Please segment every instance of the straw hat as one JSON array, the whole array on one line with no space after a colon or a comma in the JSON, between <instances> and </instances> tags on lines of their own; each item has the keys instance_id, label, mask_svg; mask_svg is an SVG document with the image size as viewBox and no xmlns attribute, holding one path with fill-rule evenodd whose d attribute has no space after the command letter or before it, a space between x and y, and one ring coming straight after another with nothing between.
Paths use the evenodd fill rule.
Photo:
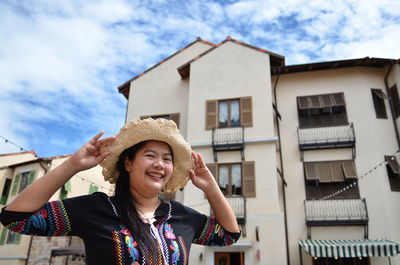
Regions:
<instances>
[{"instance_id":1,"label":"straw hat","mask_svg":"<svg viewBox=\"0 0 400 265\"><path fill-rule=\"evenodd\" d=\"M172 120L160 119L155 120L150 118L142 120L138 119L131 121L121 128L120 132L116 135L116 139L103 147L111 153L99 164L103 167L102 172L105 180L111 183L116 183L119 173L117 166L117 162L121 153L126 149L138 143L149 140L155 140L165 142L171 147L173 154L173 173L170 179L166 184L161 192L164 193L172 193L179 189L183 188L186 184L189 178L189 174L188 170L193 168L193 164L191 156L191 148L180 133L176 125Z\"/></svg>"}]
</instances>

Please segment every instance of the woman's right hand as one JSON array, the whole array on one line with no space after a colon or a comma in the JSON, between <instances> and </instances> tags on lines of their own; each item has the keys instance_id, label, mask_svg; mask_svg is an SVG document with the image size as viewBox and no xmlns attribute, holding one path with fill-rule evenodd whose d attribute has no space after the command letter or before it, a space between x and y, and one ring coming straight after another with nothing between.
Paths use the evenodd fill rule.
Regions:
<instances>
[{"instance_id":1,"label":"woman's right hand","mask_svg":"<svg viewBox=\"0 0 400 265\"><path fill-rule=\"evenodd\" d=\"M104 131L101 131L78 150L73 154L69 157L68 162L73 170L77 172L92 168L100 163L105 157L109 155L109 152L105 151L101 151L101 146L115 140L115 136L107 137L109 138L99 139L104 133Z\"/></svg>"}]
</instances>

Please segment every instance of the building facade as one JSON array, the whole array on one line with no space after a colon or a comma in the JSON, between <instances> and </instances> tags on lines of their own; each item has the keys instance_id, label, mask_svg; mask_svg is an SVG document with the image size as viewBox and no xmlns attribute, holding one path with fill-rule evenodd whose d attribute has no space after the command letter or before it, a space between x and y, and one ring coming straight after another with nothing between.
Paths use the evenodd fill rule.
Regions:
<instances>
[{"instance_id":1,"label":"building facade","mask_svg":"<svg viewBox=\"0 0 400 265\"><path fill-rule=\"evenodd\" d=\"M44 237L21 235L13 232L1 227L0 234L0 265L29 265L68 264L72 265L85 264L83 242L78 237ZM1 195L0 206L2 207L11 201L31 183L45 174L50 170L62 163L69 156L62 156L43 158L38 157L34 151L0 155L0 187ZM101 167L99 166L93 168L79 173L70 180L58 191L52 196L51 200L55 200L78 196L100 191L111 194L111 185L104 182L101 172Z\"/></svg>"},{"instance_id":2,"label":"building facade","mask_svg":"<svg viewBox=\"0 0 400 265\"><path fill-rule=\"evenodd\" d=\"M118 90L128 99L127 120L150 117L174 119L195 152L201 153L235 212L242 230L242 237L235 245L223 248L192 246L190 264L391 264L399 264L400 218L400 169L398 163L400 102L397 88L400 80L399 60L369 58L286 66L284 56L229 38L220 43L215 44L198 39L156 65L121 85ZM190 183L171 197L206 214L212 214L203 193Z\"/></svg>"}]
</instances>

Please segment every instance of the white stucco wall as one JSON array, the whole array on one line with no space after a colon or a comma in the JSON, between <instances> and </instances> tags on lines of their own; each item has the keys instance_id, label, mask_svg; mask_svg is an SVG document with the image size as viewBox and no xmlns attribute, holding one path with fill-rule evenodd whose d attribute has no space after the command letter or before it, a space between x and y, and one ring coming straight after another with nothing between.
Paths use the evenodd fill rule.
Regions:
<instances>
[{"instance_id":1,"label":"white stucco wall","mask_svg":"<svg viewBox=\"0 0 400 265\"><path fill-rule=\"evenodd\" d=\"M385 91L384 77L385 69L358 67L352 68L309 72L281 75L277 88L278 102L278 108L282 116L281 129L281 134L285 176L288 185L287 189L288 221L290 240L290 256L292 264L299 264L298 240L307 238L305 222L304 209L305 191L303 169L297 139L297 133L298 121L296 97L301 96L343 92L345 98L348 121L354 124L356 139L356 154L355 163L358 174L362 175L384 160L384 155L391 154L397 150L394 128L390 113L388 102L385 102L389 119L376 119L371 92L371 88L379 88ZM400 199L400 192L391 192L385 167L382 166L358 182L361 198L366 198L369 216L369 238L386 238L400 241L399 229L394 224L400 221L395 205ZM351 151L343 149L321 151L305 151L305 161L314 161L344 159L351 159ZM364 234L359 232L359 228L337 229L333 228L317 229L313 228L313 238L346 238L350 235L361 239Z\"/></svg>"}]
</instances>

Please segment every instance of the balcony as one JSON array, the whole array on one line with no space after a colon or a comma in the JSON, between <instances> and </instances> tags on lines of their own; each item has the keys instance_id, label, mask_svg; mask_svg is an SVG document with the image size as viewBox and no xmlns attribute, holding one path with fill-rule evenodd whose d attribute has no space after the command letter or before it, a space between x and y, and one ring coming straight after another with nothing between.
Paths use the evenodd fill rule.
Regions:
<instances>
[{"instance_id":1,"label":"balcony","mask_svg":"<svg viewBox=\"0 0 400 265\"><path fill-rule=\"evenodd\" d=\"M368 215L366 203L365 199L343 199L341 200L304 200L305 209L306 221L307 226L322 226L345 225L368 225Z\"/></svg>"},{"instance_id":2,"label":"balcony","mask_svg":"<svg viewBox=\"0 0 400 265\"><path fill-rule=\"evenodd\" d=\"M245 235L246 213L246 198L241 195L226 195L225 197L232 208L236 217L238 223L241 227L241 228L243 235ZM211 214L213 217L213 213L211 209Z\"/></svg>"},{"instance_id":3,"label":"balcony","mask_svg":"<svg viewBox=\"0 0 400 265\"><path fill-rule=\"evenodd\" d=\"M245 146L244 139L244 127L230 127L226 128L214 128L212 131L212 144L214 155L214 159L217 163L217 152L224 151L240 151L242 160L244 160L244 153L243 151Z\"/></svg>"},{"instance_id":4,"label":"balcony","mask_svg":"<svg viewBox=\"0 0 400 265\"><path fill-rule=\"evenodd\" d=\"M311 226L364 226L364 237L368 239L368 213L365 199L343 199L339 200L304 200L306 223L308 230L308 238L311 238Z\"/></svg>"},{"instance_id":5,"label":"balcony","mask_svg":"<svg viewBox=\"0 0 400 265\"><path fill-rule=\"evenodd\" d=\"M312 128L302 129L298 128L298 138L299 146L300 150L307 150L329 148L335 148L354 147L355 143L355 137L354 128L352 122L348 125L342 126L326 127Z\"/></svg>"}]
</instances>

